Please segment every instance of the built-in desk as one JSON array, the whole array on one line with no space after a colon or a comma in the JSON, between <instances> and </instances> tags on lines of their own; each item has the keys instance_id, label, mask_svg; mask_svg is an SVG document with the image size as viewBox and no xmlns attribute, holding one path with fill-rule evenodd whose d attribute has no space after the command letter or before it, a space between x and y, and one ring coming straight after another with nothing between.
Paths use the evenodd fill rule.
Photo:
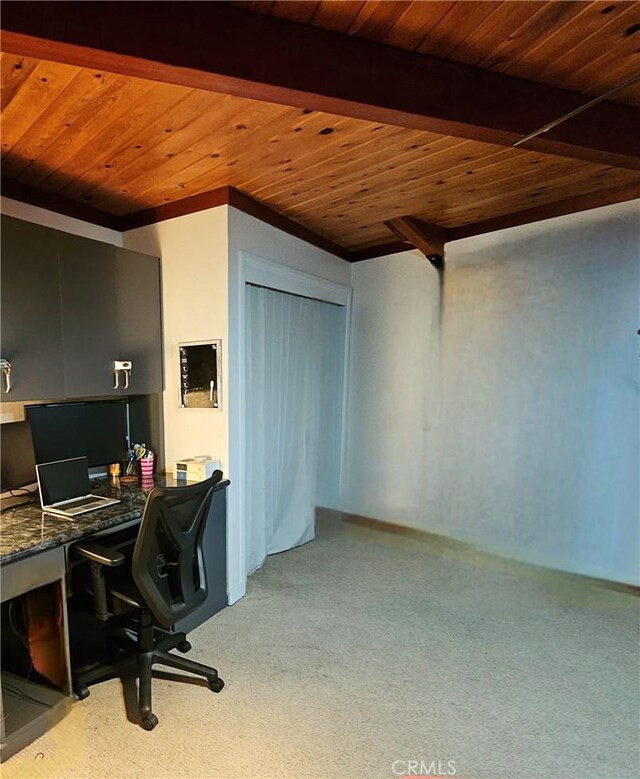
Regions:
<instances>
[{"instance_id":1,"label":"built-in desk","mask_svg":"<svg viewBox=\"0 0 640 779\"><path fill-rule=\"evenodd\" d=\"M45 686L38 686L7 671L3 662L0 692L0 733L2 744L0 756L3 761L45 732L68 711L72 698L69 631L68 627L66 575L70 568L70 547L82 537L107 535L130 526L133 533L142 516L148 492L137 486L122 485L103 480L95 485L98 494L120 498L120 503L70 519L46 513L35 503L0 507L0 596L3 604L44 587L49 598L54 595L60 607L60 651L64 661L64 677L55 689ZM209 598L195 613L174 627L187 633L227 605L226 566L226 487L229 481L222 481L215 489L203 541ZM169 476L156 476L155 486L179 486L179 482Z\"/></svg>"},{"instance_id":2,"label":"built-in desk","mask_svg":"<svg viewBox=\"0 0 640 779\"><path fill-rule=\"evenodd\" d=\"M56 547L65 547L83 537L133 521L140 521L147 494L137 486L120 485L106 480L100 480L97 485L96 494L119 498L121 502L71 519L43 512L38 503L29 503L5 508L0 506L0 562L2 566ZM176 482L172 477L156 477L157 486L175 486Z\"/></svg>"}]
</instances>

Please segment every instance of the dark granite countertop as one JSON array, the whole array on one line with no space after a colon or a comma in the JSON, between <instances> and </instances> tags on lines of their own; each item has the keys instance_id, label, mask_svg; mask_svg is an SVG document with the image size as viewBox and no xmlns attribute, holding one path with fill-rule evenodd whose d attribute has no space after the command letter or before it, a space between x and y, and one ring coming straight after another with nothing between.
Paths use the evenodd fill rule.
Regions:
<instances>
[{"instance_id":1,"label":"dark granite countertop","mask_svg":"<svg viewBox=\"0 0 640 779\"><path fill-rule=\"evenodd\" d=\"M141 517L148 493L138 485L127 485L113 484L106 479L98 481L94 490L97 494L119 498L121 502L96 511L90 512L71 519L43 512L38 502L25 503L0 507L0 561L3 565L37 553L47 549L65 544L91 534L117 525ZM171 476L156 475L155 486L176 486L175 480Z\"/></svg>"}]
</instances>

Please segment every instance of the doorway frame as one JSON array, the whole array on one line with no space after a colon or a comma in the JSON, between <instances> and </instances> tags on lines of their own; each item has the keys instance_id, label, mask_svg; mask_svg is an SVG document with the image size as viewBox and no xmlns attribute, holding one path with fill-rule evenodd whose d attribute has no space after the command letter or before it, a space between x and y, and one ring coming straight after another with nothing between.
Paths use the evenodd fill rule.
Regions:
<instances>
[{"instance_id":1,"label":"doorway frame","mask_svg":"<svg viewBox=\"0 0 640 779\"><path fill-rule=\"evenodd\" d=\"M246 430L246 289L248 284L266 287L281 292L309 298L345 307L343 390L341 417L341 436L338 491L341 497L343 490L343 479L347 442L347 418L349 383L349 356L353 291L351 286L340 284L241 250L238 254L238 263L235 276L236 289L230 292L230 300L235 302L235 316L230 316L228 359L229 467L231 482L229 489L227 553L228 557L228 597L230 606L246 594L247 573L246 562L246 482L247 470L244 445Z\"/></svg>"}]
</instances>

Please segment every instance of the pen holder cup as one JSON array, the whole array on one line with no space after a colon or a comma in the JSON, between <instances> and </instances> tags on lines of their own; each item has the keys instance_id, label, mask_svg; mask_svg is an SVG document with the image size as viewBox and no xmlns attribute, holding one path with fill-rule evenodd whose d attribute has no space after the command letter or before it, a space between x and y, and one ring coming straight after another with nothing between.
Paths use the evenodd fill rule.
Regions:
<instances>
[{"instance_id":1,"label":"pen holder cup","mask_svg":"<svg viewBox=\"0 0 640 779\"><path fill-rule=\"evenodd\" d=\"M141 459L139 462L140 467L140 471L142 479L146 481L153 478L154 460L152 459Z\"/></svg>"}]
</instances>

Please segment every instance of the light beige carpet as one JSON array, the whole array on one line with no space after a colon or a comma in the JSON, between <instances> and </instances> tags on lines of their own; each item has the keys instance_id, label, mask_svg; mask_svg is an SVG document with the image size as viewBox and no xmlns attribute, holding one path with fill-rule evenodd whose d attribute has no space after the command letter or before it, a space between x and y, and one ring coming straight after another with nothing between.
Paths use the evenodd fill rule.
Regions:
<instances>
[{"instance_id":1,"label":"light beige carpet","mask_svg":"<svg viewBox=\"0 0 640 779\"><path fill-rule=\"evenodd\" d=\"M5 779L56 777L85 779L238 778L306 777L356 779L453 772L463 779L619 779L639 776L638 732L640 700L638 665L639 609L635 596L602 589L589 582L509 563L442 543L422 541L343 524L330 514L320 517L317 540L300 549L269 558L264 568L250 578L248 596L191 634L193 658L217 666L228 685L219 696L203 688L160 679L154 682L154 709L161 723L151 734L126 721L120 681L97 685L60 725L2 766Z\"/></svg>"}]
</instances>

